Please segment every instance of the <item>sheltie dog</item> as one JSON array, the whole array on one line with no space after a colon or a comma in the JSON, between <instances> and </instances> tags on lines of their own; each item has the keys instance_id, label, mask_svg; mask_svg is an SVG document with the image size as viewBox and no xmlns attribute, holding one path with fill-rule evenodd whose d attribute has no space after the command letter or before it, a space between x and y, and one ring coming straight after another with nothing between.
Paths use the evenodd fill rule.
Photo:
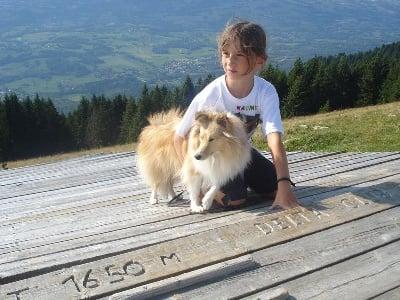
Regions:
<instances>
[{"instance_id":1,"label":"sheltie dog","mask_svg":"<svg viewBox=\"0 0 400 300\"><path fill-rule=\"evenodd\" d=\"M180 179L189 194L191 211L198 213L210 209L215 196L222 186L243 171L251 159L251 150L243 122L237 117L231 113L210 111L201 111L196 113L193 125L182 146L184 157L183 165L180 161L174 147L174 139L175 129L182 117L182 113L175 108L170 111L156 114L148 118L149 125L142 129L139 139L137 149L137 165L140 173L147 184L151 187L152 191L150 198L150 203L154 204L158 202L158 196L174 197L175 193L173 189L174 182Z\"/></svg>"}]
</instances>

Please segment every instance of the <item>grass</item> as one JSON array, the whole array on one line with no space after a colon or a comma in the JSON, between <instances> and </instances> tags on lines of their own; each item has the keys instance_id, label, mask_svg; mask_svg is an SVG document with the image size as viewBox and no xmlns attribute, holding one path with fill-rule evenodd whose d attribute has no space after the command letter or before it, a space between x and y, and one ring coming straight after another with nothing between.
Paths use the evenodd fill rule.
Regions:
<instances>
[{"instance_id":1,"label":"grass","mask_svg":"<svg viewBox=\"0 0 400 300\"><path fill-rule=\"evenodd\" d=\"M287 151L306 151L329 152L339 151L354 152L371 152L400 151L400 102L393 102L395 103L337 111L310 116L299 117L283 120L285 132L283 139L284 144ZM266 149L267 147L260 134L254 137L254 142L256 146L262 149Z\"/></svg>"},{"instance_id":2,"label":"grass","mask_svg":"<svg viewBox=\"0 0 400 300\"><path fill-rule=\"evenodd\" d=\"M353 152L375 152L400 151L400 102L338 111L310 116L298 117L287 119L283 121L285 132L283 139L284 144L287 151L332 152L340 151ZM107 153L117 153L121 152L132 151L136 149L136 144L128 144L96 149L60 154L57 155L17 161L12 161L8 163L8 168L13 168L42 163L52 162L60 160L92 154ZM267 146L261 134L259 129L254 136L253 143L256 147L262 150L267 150Z\"/></svg>"},{"instance_id":3,"label":"grass","mask_svg":"<svg viewBox=\"0 0 400 300\"><path fill-rule=\"evenodd\" d=\"M38 164L49 163L62 160L74 158L87 155L101 154L108 153L116 153L127 152L132 151L136 149L136 144L127 144L123 145L118 145L107 147L78 151L58 154L50 156L46 156L28 159L15 161L11 161L7 163L8 169L15 168Z\"/></svg>"}]
</instances>

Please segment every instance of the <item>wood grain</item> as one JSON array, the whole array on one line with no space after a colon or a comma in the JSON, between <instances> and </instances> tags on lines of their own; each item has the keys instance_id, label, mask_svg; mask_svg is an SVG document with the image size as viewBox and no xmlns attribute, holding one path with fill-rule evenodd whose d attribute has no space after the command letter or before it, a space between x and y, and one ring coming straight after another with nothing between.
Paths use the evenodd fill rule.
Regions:
<instances>
[{"instance_id":1,"label":"wood grain","mask_svg":"<svg viewBox=\"0 0 400 300\"><path fill-rule=\"evenodd\" d=\"M286 284L293 281L292 289L287 289L291 296L298 297L304 292L298 291L292 278L300 279L376 250L386 252L390 244L397 242L398 220L392 213L400 203L400 153L310 153L294 152L288 154L292 177L297 182L296 193L305 207L286 211L269 211L267 201L260 201L240 210L215 212L197 215L190 214L188 205L168 206L166 199L156 206L148 205L149 189L142 181L135 166L135 153L129 153L96 155L0 172L0 299L72 299L113 297L117 300L134 295L144 297L168 293L184 297L202 298L196 293L205 289L207 295L215 294L218 298L250 296L258 292L260 297L272 293L276 285L286 289ZM381 287L375 287L370 295L378 296L396 290L396 285L380 283ZM273 274L271 281L258 279L253 274ZM229 282L234 282L238 277L244 284L235 289ZM285 257L288 251L293 256L299 255L297 259ZM369 233L359 232L358 228L369 228ZM386 214L389 223L384 223L382 214ZM395 266L386 272L398 272ZM332 286L333 290L341 295L338 287ZM331 244L329 253L322 249ZM224 282L224 273L230 274ZM221 288L214 288L215 284L221 284ZM353 291L352 287L343 294Z\"/></svg>"}]
</instances>

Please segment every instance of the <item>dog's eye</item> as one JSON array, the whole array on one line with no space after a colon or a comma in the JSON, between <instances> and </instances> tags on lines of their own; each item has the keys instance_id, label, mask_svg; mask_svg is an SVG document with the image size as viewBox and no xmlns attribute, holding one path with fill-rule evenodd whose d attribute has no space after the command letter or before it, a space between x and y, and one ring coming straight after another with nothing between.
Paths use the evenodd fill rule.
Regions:
<instances>
[{"instance_id":1,"label":"dog's eye","mask_svg":"<svg viewBox=\"0 0 400 300\"><path fill-rule=\"evenodd\" d=\"M211 137L210 139L209 137L209 142L215 141L213 140L215 139Z\"/></svg>"}]
</instances>

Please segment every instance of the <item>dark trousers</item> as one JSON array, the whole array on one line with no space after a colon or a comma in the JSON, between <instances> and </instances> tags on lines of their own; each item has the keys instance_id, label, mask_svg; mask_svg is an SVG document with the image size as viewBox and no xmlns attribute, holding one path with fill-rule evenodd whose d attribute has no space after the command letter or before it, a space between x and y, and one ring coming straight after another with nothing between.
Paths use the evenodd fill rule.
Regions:
<instances>
[{"instance_id":1,"label":"dark trousers","mask_svg":"<svg viewBox=\"0 0 400 300\"><path fill-rule=\"evenodd\" d=\"M247 168L244 171L244 175L240 174L223 186L221 190L225 194L232 200L247 198L247 188L249 188L257 193L264 194L272 193L277 190L277 179L276 170L274 164L258 151L254 148L252 148L251 157L252 155L251 161Z\"/></svg>"}]
</instances>

